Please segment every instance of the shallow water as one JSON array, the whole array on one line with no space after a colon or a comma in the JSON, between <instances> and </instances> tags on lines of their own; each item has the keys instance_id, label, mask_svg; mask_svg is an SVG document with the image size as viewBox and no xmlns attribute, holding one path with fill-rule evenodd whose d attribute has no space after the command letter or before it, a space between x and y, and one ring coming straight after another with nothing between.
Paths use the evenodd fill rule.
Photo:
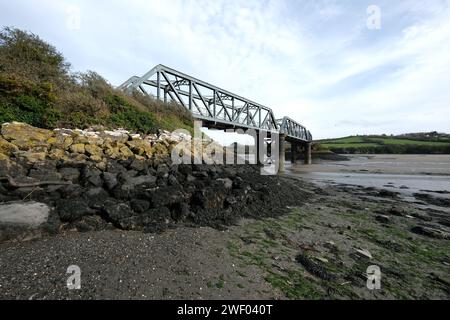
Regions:
<instances>
[{"instance_id":1,"label":"shallow water","mask_svg":"<svg viewBox=\"0 0 450 320\"><path fill-rule=\"evenodd\" d=\"M431 192L435 196L450 198L450 178L447 176L412 175L390 174L338 173L334 172L312 172L301 174L302 178L303 177L320 182L330 182L336 184L344 184L355 185L365 187L374 187L380 189L397 189L394 191L409 195L416 193L427 193ZM443 191L449 193L440 193Z\"/></svg>"},{"instance_id":2,"label":"shallow water","mask_svg":"<svg viewBox=\"0 0 450 320\"><path fill-rule=\"evenodd\" d=\"M415 193L429 193L436 197L450 198L450 155L371 155L363 156L359 155L357 156L351 156L351 161L321 161L310 166L299 164L287 166L287 174L299 176L309 179L320 184L332 183L333 184L344 184L365 187L373 187L381 189L391 189L406 196L411 196Z\"/></svg>"}]
</instances>

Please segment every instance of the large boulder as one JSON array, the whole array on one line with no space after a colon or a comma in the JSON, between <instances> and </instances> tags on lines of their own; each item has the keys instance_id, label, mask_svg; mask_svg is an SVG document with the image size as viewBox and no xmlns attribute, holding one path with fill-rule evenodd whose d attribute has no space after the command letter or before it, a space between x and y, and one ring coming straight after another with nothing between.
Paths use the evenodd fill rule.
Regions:
<instances>
[{"instance_id":1,"label":"large boulder","mask_svg":"<svg viewBox=\"0 0 450 320\"><path fill-rule=\"evenodd\" d=\"M24 241L37 238L44 234L48 231L48 222L51 210L48 206L42 203L34 202L11 202L13 203L0 204L0 242L5 241Z\"/></svg>"},{"instance_id":2,"label":"large boulder","mask_svg":"<svg viewBox=\"0 0 450 320\"><path fill-rule=\"evenodd\" d=\"M153 148L152 153L154 157L159 158L170 156L170 152L167 146L162 142L159 141L153 145Z\"/></svg>"},{"instance_id":3,"label":"large boulder","mask_svg":"<svg viewBox=\"0 0 450 320\"><path fill-rule=\"evenodd\" d=\"M85 200L81 199L63 199L56 202L56 209L60 218L62 222L73 222L78 220L82 217L95 214L95 210L91 209L88 205Z\"/></svg>"},{"instance_id":4,"label":"large boulder","mask_svg":"<svg viewBox=\"0 0 450 320\"><path fill-rule=\"evenodd\" d=\"M49 158L53 160L61 160L66 161L69 159L68 154L67 152L61 149L53 148L49 151L48 156Z\"/></svg>"},{"instance_id":5,"label":"large boulder","mask_svg":"<svg viewBox=\"0 0 450 320\"><path fill-rule=\"evenodd\" d=\"M55 130L55 136L50 138L48 141L51 147L53 148L67 151L69 148L74 142L73 137L65 133L58 131L60 130Z\"/></svg>"},{"instance_id":6,"label":"large boulder","mask_svg":"<svg viewBox=\"0 0 450 320\"><path fill-rule=\"evenodd\" d=\"M153 157L152 156L152 148L150 142L143 140L134 140L130 141L127 141L127 145L133 152L134 153L140 156L146 156L149 158Z\"/></svg>"},{"instance_id":7,"label":"large boulder","mask_svg":"<svg viewBox=\"0 0 450 320\"><path fill-rule=\"evenodd\" d=\"M124 229L132 229L127 220L133 216L133 211L127 203L121 203L109 202L107 201L104 206L104 210L108 216L110 221L111 221L117 226Z\"/></svg>"},{"instance_id":8,"label":"large boulder","mask_svg":"<svg viewBox=\"0 0 450 320\"><path fill-rule=\"evenodd\" d=\"M113 159L117 159L121 158L121 154L119 148L115 147L108 147L105 151L106 155L110 158Z\"/></svg>"},{"instance_id":9,"label":"large boulder","mask_svg":"<svg viewBox=\"0 0 450 320\"><path fill-rule=\"evenodd\" d=\"M134 156L134 153L126 146L124 146L119 149L122 156L122 159L126 159L130 158Z\"/></svg>"},{"instance_id":10,"label":"large boulder","mask_svg":"<svg viewBox=\"0 0 450 320\"><path fill-rule=\"evenodd\" d=\"M12 163L9 157L1 153L0 154L0 176L4 177L5 176L8 174L9 174L9 169L12 165Z\"/></svg>"},{"instance_id":11,"label":"large boulder","mask_svg":"<svg viewBox=\"0 0 450 320\"><path fill-rule=\"evenodd\" d=\"M147 194L148 191L156 186L157 177L150 175L144 175L136 177L132 177L121 174L122 183L115 187L113 192L115 197L119 199L130 199L142 194Z\"/></svg>"},{"instance_id":12,"label":"large boulder","mask_svg":"<svg viewBox=\"0 0 450 320\"><path fill-rule=\"evenodd\" d=\"M56 166L52 166L50 162L47 162L46 165L40 165L33 168L29 170L28 177L35 179L39 181L59 181L62 179L62 175L56 170Z\"/></svg>"},{"instance_id":13,"label":"large boulder","mask_svg":"<svg viewBox=\"0 0 450 320\"><path fill-rule=\"evenodd\" d=\"M73 133L72 132L72 136L75 144L79 143L80 144L87 144L100 146L104 144L104 139L100 137L98 133L97 132L85 131L77 131Z\"/></svg>"},{"instance_id":14,"label":"large boulder","mask_svg":"<svg viewBox=\"0 0 450 320\"><path fill-rule=\"evenodd\" d=\"M99 136L105 140L105 142L109 140L110 141L122 143L126 143L129 139L130 138L129 133L127 130L117 129L119 130L109 131L105 130L107 131L100 132Z\"/></svg>"},{"instance_id":15,"label":"large boulder","mask_svg":"<svg viewBox=\"0 0 450 320\"><path fill-rule=\"evenodd\" d=\"M4 139L5 139L12 143L22 150L28 150L38 148L46 149L50 146L49 139L53 137L53 132L48 130L33 127L27 124L23 123L15 122L10 123L6 123L2 125L1 133Z\"/></svg>"},{"instance_id":16,"label":"large boulder","mask_svg":"<svg viewBox=\"0 0 450 320\"><path fill-rule=\"evenodd\" d=\"M21 151L17 153L17 156L22 158L25 159L26 162L30 164L33 164L45 161L47 154L44 152L34 152L30 150L31 151Z\"/></svg>"},{"instance_id":17,"label":"large boulder","mask_svg":"<svg viewBox=\"0 0 450 320\"><path fill-rule=\"evenodd\" d=\"M63 180L71 181L73 182L77 180L80 176L80 171L78 168L64 167L59 170L59 174L60 174Z\"/></svg>"},{"instance_id":18,"label":"large boulder","mask_svg":"<svg viewBox=\"0 0 450 320\"><path fill-rule=\"evenodd\" d=\"M99 157L103 157L103 149L97 145L93 144L88 144L85 146L85 150L88 155L92 157L93 156Z\"/></svg>"},{"instance_id":19,"label":"large boulder","mask_svg":"<svg viewBox=\"0 0 450 320\"><path fill-rule=\"evenodd\" d=\"M18 151L18 147L4 139L0 137L0 152L1 154L10 155L13 153Z\"/></svg>"},{"instance_id":20,"label":"large boulder","mask_svg":"<svg viewBox=\"0 0 450 320\"><path fill-rule=\"evenodd\" d=\"M85 145L80 143L76 143L78 144L72 144L70 147L70 151L73 153L84 154L86 150L85 147Z\"/></svg>"},{"instance_id":21,"label":"large boulder","mask_svg":"<svg viewBox=\"0 0 450 320\"><path fill-rule=\"evenodd\" d=\"M20 165L13 161L7 156L1 153L0 154L0 177L13 176L23 175L25 172L24 168Z\"/></svg>"},{"instance_id":22,"label":"large boulder","mask_svg":"<svg viewBox=\"0 0 450 320\"><path fill-rule=\"evenodd\" d=\"M101 187L103 183L103 181L101 177L102 172L98 169L94 167L92 167L86 166L82 171L82 179L84 183L84 185L88 186L91 185L97 187Z\"/></svg>"}]
</instances>

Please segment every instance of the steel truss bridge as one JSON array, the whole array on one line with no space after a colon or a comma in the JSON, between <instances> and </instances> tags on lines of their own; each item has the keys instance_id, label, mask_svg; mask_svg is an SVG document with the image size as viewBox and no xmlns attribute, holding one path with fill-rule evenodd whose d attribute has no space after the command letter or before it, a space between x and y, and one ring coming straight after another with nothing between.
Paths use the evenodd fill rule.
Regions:
<instances>
[{"instance_id":1,"label":"steel truss bridge","mask_svg":"<svg viewBox=\"0 0 450 320\"><path fill-rule=\"evenodd\" d=\"M305 127L288 117L276 120L273 111L269 108L200 80L165 66L158 65L141 77L133 76L121 85L119 89L129 92L139 90L146 94L155 96L159 100L164 100L165 102L174 101L180 104L190 111L195 119L202 120L209 127L254 129L258 131L264 131L282 134L289 141L295 143L308 143L312 141L312 135Z\"/></svg>"}]
</instances>

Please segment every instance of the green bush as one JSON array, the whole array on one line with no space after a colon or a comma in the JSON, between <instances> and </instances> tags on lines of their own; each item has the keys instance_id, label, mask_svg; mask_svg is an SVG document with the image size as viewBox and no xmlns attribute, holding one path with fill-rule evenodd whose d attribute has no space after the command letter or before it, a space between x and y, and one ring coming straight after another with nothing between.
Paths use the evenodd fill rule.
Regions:
<instances>
[{"instance_id":1,"label":"green bush","mask_svg":"<svg viewBox=\"0 0 450 320\"><path fill-rule=\"evenodd\" d=\"M0 123L15 121L25 122L37 127L51 128L55 126L60 116L60 112L54 108L53 103L55 98L52 92L51 86L46 83L36 84L30 81L14 77L9 77L0 75Z\"/></svg>"},{"instance_id":2,"label":"green bush","mask_svg":"<svg viewBox=\"0 0 450 320\"><path fill-rule=\"evenodd\" d=\"M18 29L7 27L0 31L0 71L9 74L13 74L37 82L47 81L54 82L66 81L69 77L68 73L70 66L65 60L61 53L56 50L56 48L45 42L35 35Z\"/></svg>"},{"instance_id":3,"label":"green bush","mask_svg":"<svg viewBox=\"0 0 450 320\"><path fill-rule=\"evenodd\" d=\"M106 80L96 73L91 71L84 73L69 73L70 65L56 49L33 34L12 28L4 28L0 33L0 122L21 121L38 127L51 128L62 126L72 128L84 128L94 125L100 125L110 128L116 128L120 127L130 130L145 133L152 133L159 129L172 130L182 128L192 131L193 121L189 112L181 106L175 103L164 103L146 95L136 92L129 96L113 88Z\"/></svg>"},{"instance_id":4,"label":"green bush","mask_svg":"<svg viewBox=\"0 0 450 320\"><path fill-rule=\"evenodd\" d=\"M138 128L142 132L146 133L155 132L157 128L157 126L155 122L154 117L151 113L138 111L129 108L123 111L110 115L110 122L111 124L126 128Z\"/></svg>"}]
</instances>

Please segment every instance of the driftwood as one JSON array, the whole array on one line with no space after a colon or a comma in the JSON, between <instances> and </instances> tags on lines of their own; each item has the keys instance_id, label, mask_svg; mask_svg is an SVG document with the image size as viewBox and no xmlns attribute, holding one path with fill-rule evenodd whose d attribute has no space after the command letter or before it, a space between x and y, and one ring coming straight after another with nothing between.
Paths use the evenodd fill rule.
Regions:
<instances>
[{"instance_id":1,"label":"driftwood","mask_svg":"<svg viewBox=\"0 0 450 320\"><path fill-rule=\"evenodd\" d=\"M41 186L60 185L70 185L73 183L69 181L42 181L26 183L20 183L15 181L12 177L7 175L6 177L0 177L0 181L7 181L12 187L17 188L22 188L37 187Z\"/></svg>"}]
</instances>

